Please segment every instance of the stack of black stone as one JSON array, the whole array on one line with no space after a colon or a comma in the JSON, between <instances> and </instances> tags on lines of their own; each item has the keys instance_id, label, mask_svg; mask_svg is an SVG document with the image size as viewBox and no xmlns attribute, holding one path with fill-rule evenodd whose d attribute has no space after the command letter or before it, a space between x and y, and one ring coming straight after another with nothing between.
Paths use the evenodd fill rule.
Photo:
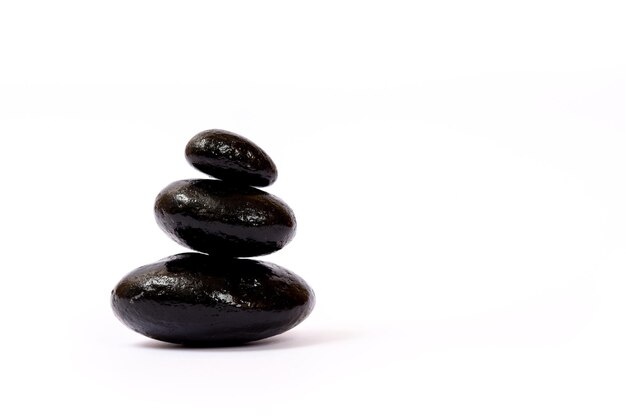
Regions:
<instances>
[{"instance_id":1,"label":"stack of black stone","mask_svg":"<svg viewBox=\"0 0 626 417\"><path fill-rule=\"evenodd\" d=\"M305 281L290 271L272 263L240 258L264 255L281 249L293 238L296 228L295 214L282 200L257 188L272 184L277 178L276 166L264 151L246 138L224 130L207 130L193 137L186 147L186 158L195 168L218 179L197 179L176 181L165 188L157 197L155 204L156 219L160 227L175 241L197 252L178 254L139 268L126 275L112 291L112 305L115 315L128 327L148 337L167 342L189 345L233 345L266 338L285 332L300 323L310 314L315 302L314 293Z\"/></svg>"}]
</instances>

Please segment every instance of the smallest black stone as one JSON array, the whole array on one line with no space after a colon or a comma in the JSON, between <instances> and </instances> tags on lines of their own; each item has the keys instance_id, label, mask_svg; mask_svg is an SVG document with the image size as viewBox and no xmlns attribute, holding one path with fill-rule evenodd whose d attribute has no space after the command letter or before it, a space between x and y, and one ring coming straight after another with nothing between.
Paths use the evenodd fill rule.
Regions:
<instances>
[{"instance_id":1,"label":"smallest black stone","mask_svg":"<svg viewBox=\"0 0 626 417\"><path fill-rule=\"evenodd\" d=\"M187 161L198 170L215 178L237 184L261 187L271 185L277 178L277 168L269 156L259 147L247 138L225 130L212 129L198 133L188 142L185 152Z\"/></svg>"}]
</instances>

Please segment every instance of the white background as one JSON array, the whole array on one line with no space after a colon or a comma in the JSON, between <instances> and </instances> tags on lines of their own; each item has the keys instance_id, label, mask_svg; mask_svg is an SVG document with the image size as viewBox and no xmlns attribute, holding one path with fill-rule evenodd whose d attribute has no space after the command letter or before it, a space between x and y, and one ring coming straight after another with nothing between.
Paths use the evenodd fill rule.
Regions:
<instances>
[{"instance_id":1,"label":"white background","mask_svg":"<svg viewBox=\"0 0 626 417\"><path fill-rule=\"evenodd\" d=\"M2 231L1 351L2 415L233 415L280 416L359 415L456 416L622 416L626 415L626 17L621 1L545 1L313 2L131 2L2 2L0 8L0 164ZM188 350L154 342L130 331L115 319L109 305L110 290L128 270L186 250L168 239L153 222L152 203L158 191L173 180L202 176L184 161L183 148L191 135L208 128L225 128L249 137L271 154L279 169L279 181L268 190L291 204L300 224L295 240L282 251L267 257L304 277L317 292L317 307L307 321L288 333L248 347Z\"/></svg>"}]
</instances>

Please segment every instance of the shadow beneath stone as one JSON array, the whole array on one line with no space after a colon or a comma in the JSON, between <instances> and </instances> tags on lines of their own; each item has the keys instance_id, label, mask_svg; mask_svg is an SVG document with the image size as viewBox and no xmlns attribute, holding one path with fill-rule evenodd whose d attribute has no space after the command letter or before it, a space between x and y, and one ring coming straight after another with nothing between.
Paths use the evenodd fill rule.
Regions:
<instances>
[{"instance_id":1,"label":"shadow beneath stone","mask_svg":"<svg viewBox=\"0 0 626 417\"><path fill-rule=\"evenodd\" d=\"M340 330L331 330L321 331L316 331L298 332L294 334L286 334L275 336L270 338L244 344L232 345L180 345L167 343L154 340L146 340L136 344L135 346L141 348L167 350L178 350L199 351L203 350L226 351L242 351L246 350L251 351L276 350L301 348L342 342L358 338L359 334L355 332Z\"/></svg>"}]
</instances>

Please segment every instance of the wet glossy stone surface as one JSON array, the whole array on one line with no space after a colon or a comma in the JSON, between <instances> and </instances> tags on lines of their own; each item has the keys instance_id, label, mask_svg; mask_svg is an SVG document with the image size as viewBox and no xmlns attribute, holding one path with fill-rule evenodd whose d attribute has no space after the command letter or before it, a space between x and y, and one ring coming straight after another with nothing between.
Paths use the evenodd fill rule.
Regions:
<instances>
[{"instance_id":1,"label":"wet glossy stone surface","mask_svg":"<svg viewBox=\"0 0 626 417\"><path fill-rule=\"evenodd\" d=\"M176 181L165 188L157 197L155 204L155 215L158 224L172 239L189 248L214 255L233 257L249 257L271 253L284 247L295 235L296 221L293 211L281 200L270 194L252 187L235 185L216 180L197 179Z\"/></svg>"},{"instance_id":2,"label":"wet glossy stone surface","mask_svg":"<svg viewBox=\"0 0 626 417\"><path fill-rule=\"evenodd\" d=\"M199 170L216 178L237 184L255 186L267 186L275 182L277 175L276 166L269 156L259 147L251 141L237 134L223 130L213 129L199 133L188 142L185 152L188 162Z\"/></svg>"},{"instance_id":3,"label":"wet glossy stone surface","mask_svg":"<svg viewBox=\"0 0 626 417\"><path fill-rule=\"evenodd\" d=\"M315 303L314 293L304 280L286 269L271 263L252 260L219 258L197 253L185 253L172 256L132 271L121 280L112 292L111 300L114 313L126 326L150 338L172 343L195 345L227 345L244 343L269 337L285 332L303 321L310 313Z\"/></svg>"}]
</instances>

